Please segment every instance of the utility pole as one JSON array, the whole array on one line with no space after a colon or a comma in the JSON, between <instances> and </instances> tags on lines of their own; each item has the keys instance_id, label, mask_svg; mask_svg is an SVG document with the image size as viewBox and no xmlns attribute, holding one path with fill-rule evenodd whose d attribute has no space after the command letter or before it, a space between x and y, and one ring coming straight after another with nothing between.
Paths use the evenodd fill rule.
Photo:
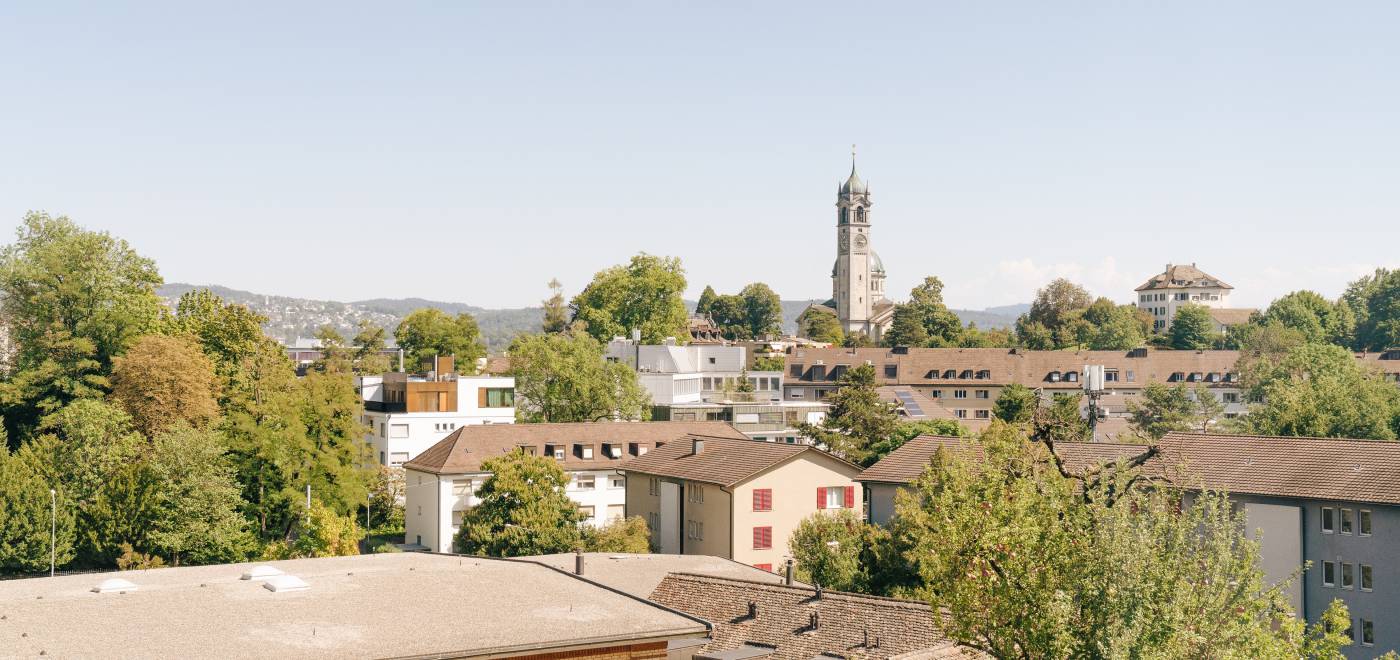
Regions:
<instances>
[{"instance_id":1,"label":"utility pole","mask_svg":"<svg viewBox=\"0 0 1400 660\"><path fill-rule=\"evenodd\" d=\"M56 552L56 489L50 489L51 497L51 556L50 577L55 576Z\"/></svg>"}]
</instances>

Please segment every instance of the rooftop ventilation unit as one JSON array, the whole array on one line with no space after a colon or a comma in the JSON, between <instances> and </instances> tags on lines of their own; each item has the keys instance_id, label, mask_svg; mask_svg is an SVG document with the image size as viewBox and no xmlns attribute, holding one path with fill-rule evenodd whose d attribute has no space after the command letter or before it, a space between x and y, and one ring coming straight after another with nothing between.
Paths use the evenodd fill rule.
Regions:
<instances>
[{"instance_id":1,"label":"rooftop ventilation unit","mask_svg":"<svg viewBox=\"0 0 1400 660\"><path fill-rule=\"evenodd\" d=\"M275 575L267 578L264 582L263 587L275 593L299 591L303 591L309 589L309 585L303 580L293 575Z\"/></svg>"},{"instance_id":2,"label":"rooftop ventilation unit","mask_svg":"<svg viewBox=\"0 0 1400 660\"><path fill-rule=\"evenodd\" d=\"M121 592L134 591L140 588L136 584L124 579L118 578L112 578L103 581L90 590L95 593L116 593Z\"/></svg>"},{"instance_id":3,"label":"rooftop ventilation unit","mask_svg":"<svg viewBox=\"0 0 1400 660\"><path fill-rule=\"evenodd\" d=\"M282 571L271 566L265 565L260 565L254 567L243 573L240 579L258 581L266 580L272 577L283 575Z\"/></svg>"}]
</instances>

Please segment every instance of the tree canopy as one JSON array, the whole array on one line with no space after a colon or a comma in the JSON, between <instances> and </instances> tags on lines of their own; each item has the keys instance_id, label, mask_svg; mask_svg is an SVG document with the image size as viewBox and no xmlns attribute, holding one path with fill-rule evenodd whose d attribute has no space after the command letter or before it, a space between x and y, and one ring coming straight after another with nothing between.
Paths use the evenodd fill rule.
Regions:
<instances>
[{"instance_id":1,"label":"tree canopy","mask_svg":"<svg viewBox=\"0 0 1400 660\"><path fill-rule=\"evenodd\" d=\"M515 380L517 418L523 422L574 422L616 419L648 419L650 415L650 397L641 387L632 368L624 364L605 361L602 344L587 334L520 335L513 341L509 351L511 370Z\"/></svg>"},{"instance_id":2,"label":"tree canopy","mask_svg":"<svg viewBox=\"0 0 1400 660\"><path fill-rule=\"evenodd\" d=\"M444 357L455 356L455 368L458 373L474 373L477 359L485 356L486 351L476 319L471 314L463 313L452 316L436 308L422 308L412 311L402 319L395 331L395 340L399 347L405 351L410 367L415 368L428 363L436 356Z\"/></svg>"},{"instance_id":3,"label":"tree canopy","mask_svg":"<svg viewBox=\"0 0 1400 660\"><path fill-rule=\"evenodd\" d=\"M204 428L219 416L217 398L220 384L212 363L197 344L184 336L147 335L136 340L126 354L114 359L111 397L115 403L130 415L137 430L149 437L181 423Z\"/></svg>"},{"instance_id":4,"label":"tree canopy","mask_svg":"<svg viewBox=\"0 0 1400 660\"><path fill-rule=\"evenodd\" d=\"M602 343L618 336L630 336L633 330L638 330L644 343L659 344L669 336L682 340L688 337L688 315L681 296L687 285L680 259L672 257L660 257L642 253L633 257L628 264L615 266L597 273L589 284L571 302L575 321L584 321L587 333Z\"/></svg>"},{"instance_id":5,"label":"tree canopy","mask_svg":"<svg viewBox=\"0 0 1400 660\"><path fill-rule=\"evenodd\" d=\"M800 314L797 320L799 336L805 337L814 341L839 345L843 343L845 335L834 312L813 307L809 307Z\"/></svg>"},{"instance_id":6,"label":"tree canopy","mask_svg":"<svg viewBox=\"0 0 1400 660\"><path fill-rule=\"evenodd\" d=\"M544 311L542 325L543 333L561 333L568 329L569 323L567 304L563 292L563 285L556 279L551 279L548 285L552 295L542 303Z\"/></svg>"},{"instance_id":7,"label":"tree canopy","mask_svg":"<svg viewBox=\"0 0 1400 660\"><path fill-rule=\"evenodd\" d=\"M744 287L737 295L717 295L712 287L707 286L701 296L696 309L697 314L709 315L724 337L733 340L753 339L768 334L781 333L782 319L781 299L767 284L753 283Z\"/></svg>"},{"instance_id":8,"label":"tree canopy","mask_svg":"<svg viewBox=\"0 0 1400 660\"><path fill-rule=\"evenodd\" d=\"M1207 307L1195 304L1186 304L1178 308L1172 321L1168 336L1170 347L1179 350L1209 350L1215 342L1216 336L1213 329L1214 325Z\"/></svg>"},{"instance_id":9,"label":"tree canopy","mask_svg":"<svg viewBox=\"0 0 1400 660\"><path fill-rule=\"evenodd\" d=\"M454 545L462 553L501 557L568 552L581 545L580 524L584 518L577 504L564 492L571 478L553 458L533 456L517 451L483 461L482 471L490 473L476 493L480 501L465 513Z\"/></svg>"},{"instance_id":10,"label":"tree canopy","mask_svg":"<svg viewBox=\"0 0 1400 660\"><path fill-rule=\"evenodd\" d=\"M1261 402L1253 405L1243 422L1251 432L1268 435L1362 438L1392 440L1400 436L1400 390L1380 374L1359 363L1346 348L1326 344L1303 344L1277 357L1257 359L1241 370L1242 379L1252 399Z\"/></svg>"},{"instance_id":11,"label":"tree canopy","mask_svg":"<svg viewBox=\"0 0 1400 660\"><path fill-rule=\"evenodd\" d=\"M898 417L893 404L882 402L877 394L874 368L866 363L847 370L838 380L838 390L829 397L830 410L820 426L804 423L799 426L802 433L838 455L857 463L866 460L875 444L889 439L895 432L898 425Z\"/></svg>"},{"instance_id":12,"label":"tree canopy","mask_svg":"<svg viewBox=\"0 0 1400 660\"><path fill-rule=\"evenodd\" d=\"M1377 351L1400 346L1400 270L1377 269L1374 273L1352 282L1341 297L1355 317L1354 349L1361 350Z\"/></svg>"}]
</instances>

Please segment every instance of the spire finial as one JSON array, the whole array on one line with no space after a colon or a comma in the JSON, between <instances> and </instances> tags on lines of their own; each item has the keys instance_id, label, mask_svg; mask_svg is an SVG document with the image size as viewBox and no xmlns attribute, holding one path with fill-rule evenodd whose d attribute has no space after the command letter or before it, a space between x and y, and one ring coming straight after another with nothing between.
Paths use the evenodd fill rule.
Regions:
<instances>
[{"instance_id":1,"label":"spire finial","mask_svg":"<svg viewBox=\"0 0 1400 660\"><path fill-rule=\"evenodd\" d=\"M856 151L856 144L853 143L851 148L852 164L852 172L854 173L855 169Z\"/></svg>"}]
</instances>

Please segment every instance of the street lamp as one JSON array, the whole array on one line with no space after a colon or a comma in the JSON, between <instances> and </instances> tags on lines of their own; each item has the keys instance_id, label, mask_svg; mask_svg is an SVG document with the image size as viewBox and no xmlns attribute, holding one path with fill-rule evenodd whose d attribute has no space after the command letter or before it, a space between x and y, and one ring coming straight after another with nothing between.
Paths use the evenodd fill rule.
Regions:
<instances>
[{"instance_id":1,"label":"street lamp","mask_svg":"<svg viewBox=\"0 0 1400 660\"><path fill-rule=\"evenodd\" d=\"M50 577L53 577L55 573L56 555L56 489L50 489L51 499L51 556Z\"/></svg>"}]
</instances>

